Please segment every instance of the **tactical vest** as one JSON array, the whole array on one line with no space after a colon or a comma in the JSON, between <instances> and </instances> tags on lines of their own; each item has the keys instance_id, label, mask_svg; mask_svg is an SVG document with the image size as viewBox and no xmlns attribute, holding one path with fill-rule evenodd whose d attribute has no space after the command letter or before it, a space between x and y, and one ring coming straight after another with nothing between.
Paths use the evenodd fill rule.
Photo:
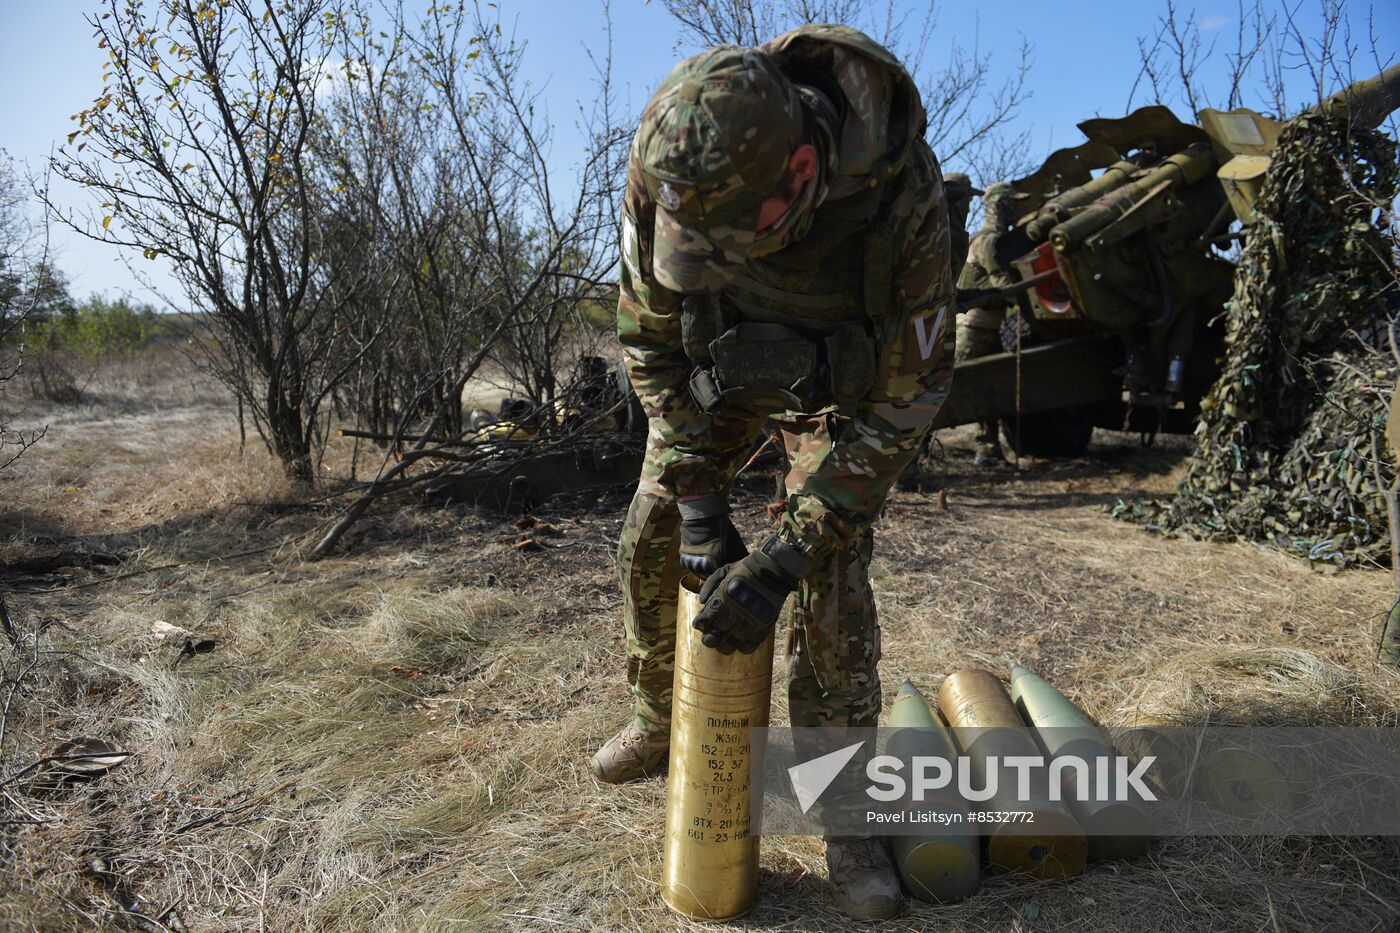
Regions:
<instances>
[{"instance_id":1,"label":"tactical vest","mask_svg":"<svg viewBox=\"0 0 1400 933\"><path fill-rule=\"evenodd\" d=\"M894 244L892 232L880 220L893 186L883 184L904 168L915 138L923 132L923 111L911 80L889 53L862 34L839 27L804 27L775 40L767 48L793 80L839 94L839 122L828 144L842 147L846 97L832 71L834 46L856 52L884 70L892 90L889 133L895 144L878 159L870 159L863 176L836 175L831 195L819 208L806 236L776 253L748 261L738 276L717 295L691 296L684 300L682 318L683 348L694 366L689 386L700 410L768 414L789 410L809 413L832 407L848 417L874 386L878 356L877 325L896 310L893 282Z\"/></svg>"},{"instance_id":2,"label":"tactical vest","mask_svg":"<svg viewBox=\"0 0 1400 933\"><path fill-rule=\"evenodd\" d=\"M958 289L985 290L1001 287L992 279L987 263L996 261L995 256L998 241L1004 236L1001 231L993 227L984 226L971 238L967 259L957 279ZM998 298L961 315L961 326L977 330L1000 330L1006 310L1011 306L1005 298Z\"/></svg>"}]
</instances>

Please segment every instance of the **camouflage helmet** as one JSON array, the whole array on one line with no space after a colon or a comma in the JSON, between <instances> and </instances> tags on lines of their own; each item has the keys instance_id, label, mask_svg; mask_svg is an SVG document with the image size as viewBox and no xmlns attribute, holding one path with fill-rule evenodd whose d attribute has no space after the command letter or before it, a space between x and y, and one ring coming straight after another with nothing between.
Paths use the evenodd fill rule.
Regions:
<instances>
[{"instance_id":1,"label":"camouflage helmet","mask_svg":"<svg viewBox=\"0 0 1400 933\"><path fill-rule=\"evenodd\" d=\"M984 209L990 210L1002 201L1011 200L1017 201L1027 199L1029 195L1015 189L1011 182L995 182L987 187L982 195Z\"/></svg>"},{"instance_id":2,"label":"camouflage helmet","mask_svg":"<svg viewBox=\"0 0 1400 933\"><path fill-rule=\"evenodd\" d=\"M984 191L973 186L969 176L962 173L947 173L942 176L946 199L950 205L969 201L974 196L984 195Z\"/></svg>"},{"instance_id":3,"label":"camouflage helmet","mask_svg":"<svg viewBox=\"0 0 1400 933\"><path fill-rule=\"evenodd\" d=\"M657 280L668 289L685 293L714 291L726 284L755 251L759 211L763 202L777 190L791 154L803 141L803 112L798 92L769 55L758 49L727 46L713 49L681 62L662 83L644 109L633 147L643 182L657 209L652 261Z\"/></svg>"}]
</instances>

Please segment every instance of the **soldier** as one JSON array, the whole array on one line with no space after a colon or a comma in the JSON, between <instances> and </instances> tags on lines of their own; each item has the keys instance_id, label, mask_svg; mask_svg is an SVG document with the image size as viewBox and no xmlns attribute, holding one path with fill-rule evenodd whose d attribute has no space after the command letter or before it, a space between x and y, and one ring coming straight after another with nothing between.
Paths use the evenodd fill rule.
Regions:
<instances>
[{"instance_id":1,"label":"soldier","mask_svg":"<svg viewBox=\"0 0 1400 933\"><path fill-rule=\"evenodd\" d=\"M639 486L625 522L618 554L635 716L590 762L597 777L614 783L645 775L665 763L668 745L677 591L683 568L705 579L697 624L706 645L725 652L755 650L774 626L789 594L796 593L788 662L792 725L874 726L880 710L879 633L868 575L874 525L890 487L916 451L949 389L952 362L946 345L953 314L947 215L939 166L923 138L925 115L913 82L889 52L856 30L808 25L757 48L719 47L680 63L649 100L633 143L622 213L618 329L633 384L649 417L648 446ZM729 518L727 491L769 417L782 429L788 456L787 509L778 532L749 553ZM903 907L897 877L882 840L829 838L829 877L838 905L857 918L891 917Z\"/></svg>"},{"instance_id":2,"label":"soldier","mask_svg":"<svg viewBox=\"0 0 1400 933\"><path fill-rule=\"evenodd\" d=\"M1018 203L1027 196L1005 182L998 182L989 186L983 194L983 225L971 239L966 262L957 280L958 289L998 289L1014 285L1016 281L996 255L999 239L1011 229L1017 217ZM958 363L1002 352L1001 328L1008 305L1004 298L960 314L958 320L955 355ZM999 465L1005 463L998 437L998 422L994 419L979 423L975 461L979 465Z\"/></svg>"},{"instance_id":3,"label":"soldier","mask_svg":"<svg viewBox=\"0 0 1400 933\"><path fill-rule=\"evenodd\" d=\"M952 278L957 281L966 262L969 250L969 237L966 229L971 197L984 195L984 191L973 186L969 177L961 173L948 173L943 176L945 194L950 226L950 258Z\"/></svg>"}]
</instances>

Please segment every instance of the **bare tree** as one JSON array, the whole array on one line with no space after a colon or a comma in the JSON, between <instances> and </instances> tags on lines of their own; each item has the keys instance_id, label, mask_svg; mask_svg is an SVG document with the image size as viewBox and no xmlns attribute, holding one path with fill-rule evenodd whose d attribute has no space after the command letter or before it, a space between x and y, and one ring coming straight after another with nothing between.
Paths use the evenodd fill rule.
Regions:
<instances>
[{"instance_id":1,"label":"bare tree","mask_svg":"<svg viewBox=\"0 0 1400 933\"><path fill-rule=\"evenodd\" d=\"M439 452L436 438L461 436L461 392L489 358L542 409L539 423L548 429L562 400L558 387L581 304L606 294L615 257L615 208L625 165L627 133L618 123L610 81L610 52L597 58L597 92L579 117L587 147L574 179L565 179L550 154L550 122L538 94L521 73L523 45L487 5L431 6L421 20L407 24L397 6L385 14L395 25L384 39L350 48L347 60L366 61L359 73L379 75L379 88L363 80L349 93L363 97L347 109L373 115L379 148L361 145L349 162L380 164L385 181L374 193L386 260L397 269L404 324L380 353L414 361L414 380L396 390L391 437L417 440L394 464L385 463L364 497L354 504L313 551L313 558L328 553L375 496L404 486L403 473Z\"/></svg>"},{"instance_id":2,"label":"bare tree","mask_svg":"<svg viewBox=\"0 0 1400 933\"><path fill-rule=\"evenodd\" d=\"M610 243L623 137L611 124L607 60L597 60L601 92L583 121L596 149L571 187L550 164L551 128L539 96L521 77L522 45L481 11L433 9L420 23L406 24L401 5L376 12L354 5L336 46L346 74L338 82L322 147L338 171L334 191L343 192L343 211L362 214L375 230L377 259L393 270L398 292L387 301L396 317L392 339L381 341L357 383L360 417L381 433L398 414L433 417L433 430L450 435L461 431L461 405L451 391L479 350L486 346L510 389L543 406L552 403L560 374L561 353L578 337L578 306L601 293L612 261Z\"/></svg>"},{"instance_id":3,"label":"bare tree","mask_svg":"<svg viewBox=\"0 0 1400 933\"><path fill-rule=\"evenodd\" d=\"M497 296L490 304L504 325L496 358L513 382L538 406L554 403L565 348L581 305L606 293L615 259L615 213L625 163L627 132L620 124L611 83L611 34L608 7L602 8L607 40L602 55L594 55L596 88L591 104L581 106L578 122L588 145L575 177L566 183L552 161L552 131L540 94L522 76L523 45L495 14L488 17L478 3L470 14L461 8L429 17L421 34L419 61L430 84L441 92L437 106L448 114L465 175L472 182L470 211L463 211L462 247L484 261ZM481 66L472 73L449 64L470 55ZM469 35L470 49L460 47L461 37ZM482 100L494 103L483 111Z\"/></svg>"},{"instance_id":4,"label":"bare tree","mask_svg":"<svg viewBox=\"0 0 1400 933\"><path fill-rule=\"evenodd\" d=\"M963 170L984 184L1016 177L1033 169L1038 162L1031 156L1029 131L1013 129L1015 119L1033 95L1027 83L1032 62L1032 47L1024 37L1018 47L1005 50L1009 64L994 52L983 49L975 33L970 48L954 39L940 67L927 67L926 54L937 23L937 4L930 0L921 12L886 1L882 4L859 3L854 0L664 0L666 8L681 26L684 42L701 47L723 44L756 45L805 23L840 23L860 28L885 45L902 61L919 86L930 119L926 138L946 170Z\"/></svg>"},{"instance_id":5,"label":"bare tree","mask_svg":"<svg viewBox=\"0 0 1400 933\"><path fill-rule=\"evenodd\" d=\"M21 371L24 361L26 323L38 303L40 290L35 287L35 271L46 268L44 243L31 224L25 191L7 154L0 150L0 469L7 467L44 434L45 429L19 430L11 426L12 413L3 404L3 396L8 386Z\"/></svg>"},{"instance_id":6,"label":"bare tree","mask_svg":"<svg viewBox=\"0 0 1400 933\"><path fill-rule=\"evenodd\" d=\"M1206 108L1232 109L1247 105L1283 119L1358 79L1352 67L1362 50L1349 25L1346 0L1318 0L1305 8L1303 0L1283 4L1277 11L1258 1L1237 0L1236 19L1232 47L1222 50L1221 35L1213 30L1207 37L1195 10L1185 10L1174 0L1165 0L1154 31L1137 39L1141 67L1128 95L1128 110L1140 99L1165 105L1185 105L1187 119ZM1289 74L1305 74L1310 88L1301 105L1290 105L1287 83ZM1223 53L1225 68L1222 74L1211 68ZM1377 71L1390 63L1373 55Z\"/></svg>"},{"instance_id":7,"label":"bare tree","mask_svg":"<svg viewBox=\"0 0 1400 933\"><path fill-rule=\"evenodd\" d=\"M328 236L355 236L353 227L324 228L319 169L309 150L337 17L329 0L174 0L161 4L107 0L105 12L89 18L100 47L109 51L102 94L75 118L78 126L52 163L57 175L85 186L100 199L100 211L77 214L49 204L55 215L84 235L139 251L148 259L166 259L210 337L205 343L210 369L231 389L290 478L301 484L314 484L316 455L325 431L323 408L328 397L372 344L376 333L348 327L344 316L359 306L351 300L365 280L364 273L332 278L318 258Z\"/></svg>"}]
</instances>

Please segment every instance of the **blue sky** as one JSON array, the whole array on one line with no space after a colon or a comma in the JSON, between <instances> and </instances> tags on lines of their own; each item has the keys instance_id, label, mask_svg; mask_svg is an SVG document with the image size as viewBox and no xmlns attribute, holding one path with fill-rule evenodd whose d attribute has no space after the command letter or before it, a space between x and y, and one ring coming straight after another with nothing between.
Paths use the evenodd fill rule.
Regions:
<instances>
[{"instance_id":1,"label":"blue sky","mask_svg":"<svg viewBox=\"0 0 1400 933\"><path fill-rule=\"evenodd\" d=\"M1128 91L1139 71L1137 38L1153 32L1165 0L1115 5L1107 16L1101 3L1034 0L992 0L988 2L942 2L925 60L934 65L955 43L992 52L995 68L1010 69L1023 36L1033 45L1030 85L1033 95L1016 126L1032 131L1032 152L1038 157L1082 139L1074 124L1093 115L1118 116L1125 112ZM0 0L0 146L31 169L40 170L46 155L71 130L69 116L87 105L99 90L103 54L95 46L83 17L96 6L84 0ZM585 45L600 46L603 39L601 7L591 0L500 0L508 19L515 16L519 35L528 40L527 69L545 93L557 129L553 152L563 167L571 163L580 143L573 131L576 97L588 93L593 73ZM690 49L677 47L678 29L658 0L612 0L616 78L634 112L672 64ZM75 294L141 292L114 248L85 240L54 225L51 236L57 264L71 277ZM1351 2L1347 11L1359 51L1356 68L1359 76L1375 72L1367 32L1374 31L1383 65L1400 53L1400 4ZM1222 52L1230 45L1237 20L1235 0L1178 1L1180 11L1194 11L1209 36L1219 35ZM1290 0L1305 34L1312 34L1318 19L1319 0ZM84 192L58 189L55 197L74 206L86 204ZM1300 69L1288 77L1301 101L1307 81ZM138 259L160 285L170 282L166 273ZM927 2L896 0L897 5L922 11ZM1212 66L1221 75L1227 65L1219 52ZM1266 6L1282 10L1282 0L1266 1Z\"/></svg>"}]
</instances>

